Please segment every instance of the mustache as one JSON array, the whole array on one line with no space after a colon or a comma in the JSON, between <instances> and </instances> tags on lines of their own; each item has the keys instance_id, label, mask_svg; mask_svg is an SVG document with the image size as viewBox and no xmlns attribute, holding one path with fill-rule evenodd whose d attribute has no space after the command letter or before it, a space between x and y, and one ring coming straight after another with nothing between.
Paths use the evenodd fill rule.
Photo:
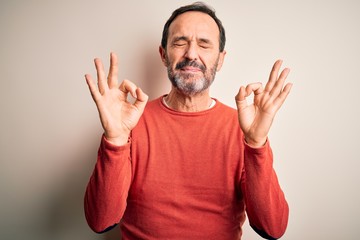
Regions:
<instances>
[{"instance_id":1,"label":"mustache","mask_svg":"<svg viewBox=\"0 0 360 240\"><path fill-rule=\"evenodd\" d=\"M190 61L186 59L184 61L180 62L177 64L176 65L176 70L181 69L187 66L199 68L201 71L205 72L206 68L204 65L199 63L195 61Z\"/></svg>"}]
</instances>

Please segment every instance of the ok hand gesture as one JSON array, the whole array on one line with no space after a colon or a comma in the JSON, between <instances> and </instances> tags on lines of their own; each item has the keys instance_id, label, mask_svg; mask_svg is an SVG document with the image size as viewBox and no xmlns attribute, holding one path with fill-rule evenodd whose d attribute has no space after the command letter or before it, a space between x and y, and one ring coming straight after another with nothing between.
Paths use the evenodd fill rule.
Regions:
<instances>
[{"instance_id":1,"label":"ok hand gesture","mask_svg":"<svg viewBox=\"0 0 360 240\"><path fill-rule=\"evenodd\" d=\"M133 83L125 79L119 86L118 83L118 62L117 57L114 53L110 53L110 68L108 76L106 78L103 65L100 59L96 59L94 60L97 73L97 79L98 87L97 87L89 74L85 74L86 81L96 105L99 113L102 126L103 127L105 136L107 140L116 145L122 145L127 143L130 132L136 125L143 111L149 97L139 88ZM137 100L133 104L127 101L128 93Z\"/></svg>"},{"instance_id":2,"label":"ok hand gesture","mask_svg":"<svg viewBox=\"0 0 360 240\"><path fill-rule=\"evenodd\" d=\"M261 83L254 83L250 84L245 87L241 86L239 91L235 98L237 106L240 126L245 136L245 139L248 144L254 147L259 147L266 143L267 136L276 113L278 111L285 100L291 89L292 85L291 83L287 83L284 88L284 83L290 70L286 68L281 72L280 76L278 75L282 63L281 59L275 62L264 90ZM253 104L247 105L246 98L252 93L254 93L254 100Z\"/></svg>"}]
</instances>

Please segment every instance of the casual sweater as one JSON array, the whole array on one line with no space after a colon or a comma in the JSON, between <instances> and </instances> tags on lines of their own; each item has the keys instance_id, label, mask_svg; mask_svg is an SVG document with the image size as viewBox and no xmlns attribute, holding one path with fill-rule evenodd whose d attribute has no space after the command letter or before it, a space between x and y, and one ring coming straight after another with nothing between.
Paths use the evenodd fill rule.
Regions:
<instances>
[{"instance_id":1,"label":"casual sweater","mask_svg":"<svg viewBox=\"0 0 360 240\"><path fill-rule=\"evenodd\" d=\"M245 220L245 211L254 230L264 237L272 240L281 237L285 231L288 219L288 206L272 166L273 158L269 142L260 148L252 148L246 144L238 122L237 111L216 100L215 106L205 111L188 113L171 110L162 103L162 97L148 103L140 120L132 131L129 143L123 146L113 145L102 138L94 171L87 186L85 197L85 213L89 226L96 232L102 232L121 222L122 235L123 239L240 239L242 234L241 228Z\"/></svg>"}]
</instances>

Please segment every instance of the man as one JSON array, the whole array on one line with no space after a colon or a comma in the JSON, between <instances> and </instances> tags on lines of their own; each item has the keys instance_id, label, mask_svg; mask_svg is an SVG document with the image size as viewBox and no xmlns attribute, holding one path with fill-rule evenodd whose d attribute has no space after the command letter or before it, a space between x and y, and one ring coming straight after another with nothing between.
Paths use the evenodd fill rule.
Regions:
<instances>
[{"instance_id":1,"label":"man","mask_svg":"<svg viewBox=\"0 0 360 240\"><path fill-rule=\"evenodd\" d=\"M280 60L275 63L265 88L258 82L241 88L236 96L237 111L210 97L209 88L215 77L216 72L221 69L225 55L225 33L224 28L212 9L200 2L176 9L164 27L163 36L159 51L172 85L170 93L148 103L148 96L132 82L125 80L119 85L117 80L118 70L116 55L112 53L110 57L110 68L107 80L101 60L95 59L98 81L98 89L95 85L90 75L86 75L87 84L98 109L104 132L98 154L96 166L88 184L85 196L85 213L89 226L96 232L105 232L120 222L123 239L241 239L241 227L245 220L245 209L252 228L261 236L268 239L276 239L284 234L288 219L288 206L272 166L273 160L267 136L274 117L290 92L291 84L283 84L290 70L286 68L279 74L281 64ZM254 104L247 105L246 98L254 92ZM133 103L126 101L128 93L137 100Z\"/></svg>"}]
</instances>

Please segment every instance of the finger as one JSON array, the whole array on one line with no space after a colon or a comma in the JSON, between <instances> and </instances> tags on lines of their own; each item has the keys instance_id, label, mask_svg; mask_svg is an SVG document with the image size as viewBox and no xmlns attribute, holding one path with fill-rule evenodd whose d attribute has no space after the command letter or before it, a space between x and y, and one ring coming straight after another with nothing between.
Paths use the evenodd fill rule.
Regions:
<instances>
[{"instance_id":1,"label":"finger","mask_svg":"<svg viewBox=\"0 0 360 240\"><path fill-rule=\"evenodd\" d=\"M108 88L108 86L105 79L106 79L103 65L100 59L96 58L95 57L94 61L97 72L98 83L99 91L102 95Z\"/></svg>"},{"instance_id":2,"label":"finger","mask_svg":"<svg viewBox=\"0 0 360 240\"><path fill-rule=\"evenodd\" d=\"M270 92L272 89L275 83L278 78L278 73L283 61L279 59L274 64L270 73L269 79L265 87L265 91Z\"/></svg>"},{"instance_id":3,"label":"finger","mask_svg":"<svg viewBox=\"0 0 360 240\"><path fill-rule=\"evenodd\" d=\"M101 96L100 91L99 93L98 89L94 83L90 75L88 74L86 74L85 77L87 84L89 88L91 94L94 101L97 102L98 100Z\"/></svg>"},{"instance_id":4,"label":"finger","mask_svg":"<svg viewBox=\"0 0 360 240\"><path fill-rule=\"evenodd\" d=\"M254 95L258 95L262 93L263 91L262 83L258 82L259 83L252 83L247 85L246 88L246 97L250 95L252 93L254 93Z\"/></svg>"},{"instance_id":5,"label":"finger","mask_svg":"<svg viewBox=\"0 0 360 240\"><path fill-rule=\"evenodd\" d=\"M116 54L112 52L111 54L110 52L110 65L108 77L108 84L109 88L117 87L118 81L118 60Z\"/></svg>"},{"instance_id":6,"label":"finger","mask_svg":"<svg viewBox=\"0 0 360 240\"><path fill-rule=\"evenodd\" d=\"M290 69L289 68L285 68L281 73L278 79L273 87L270 92L270 95L273 96L277 97L282 90L284 85L284 83L290 71Z\"/></svg>"},{"instance_id":7,"label":"finger","mask_svg":"<svg viewBox=\"0 0 360 240\"><path fill-rule=\"evenodd\" d=\"M284 88L283 90L274 101L274 105L277 105L279 107L283 104L291 90L293 84L291 83L287 83Z\"/></svg>"},{"instance_id":8,"label":"finger","mask_svg":"<svg viewBox=\"0 0 360 240\"><path fill-rule=\"evenodd\" d=\"M148 100L148 95L147 95L139 88L137 88L136 91L137 98L134 104L139 110L143 111Z\"/></svg>"},{"instance_id":9,"label":"finger","mask_svg":"<svg viewBox=\"0 0 360 240\"><path fill-rule=\"evenodd\" d=\"M244 86L241 86L238 93L235 97L236 104L238 109L242 109L246 107L247 107L246 94L246 90Z\"/></svg>"},{"instance_id":10,"label":"finger","mask_svg":"<svg viewBox=\"0 0 360 240\"><path fill-rule=\"evenodd\" d=\"M128 80L124 80L120 85L119 88L122 92L126 94L130 93L134 98L138 98L137 97L136 91L137 87L135 84Z\"/></svg>"}]
</instances>

